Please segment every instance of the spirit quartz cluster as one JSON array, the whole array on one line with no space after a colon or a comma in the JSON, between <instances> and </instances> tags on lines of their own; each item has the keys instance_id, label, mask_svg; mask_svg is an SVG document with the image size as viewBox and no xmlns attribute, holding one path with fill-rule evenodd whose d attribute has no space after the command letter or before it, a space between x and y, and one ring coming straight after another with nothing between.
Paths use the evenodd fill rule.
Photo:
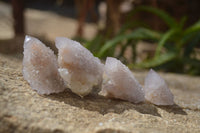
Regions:
<instances>
[{"instance_id":1,"label":"spirit quartz cluster","mask_svg":"<svg viewBox=\"0 0 200 133\"><path fill-rule=\"evenodd\" d=\"M35 38L33 37L27 36L25 37L24 46L24 50L23 69L23 73L24 79L28 81L28 82L34 91L35 90L40 94L44 94L57 93L62 91L65 89L63 83L63 81L61 77L58 72L58 65L56 57L51 49L45 46L42 42Z\"/></svg>"},{"instance_id":2,"label":"spirit quartz cluster","mask_svg":"<svg viewBox=\"0 0 200 133\"><path fill-rule=\"evenodd\" d=\"M71 89L72 91L80 96L84 96L89 94L92 90L94 86L99 86L102 80L103 66L103 65L98 58L94 57L91 52L84 47L79 43L70 39L62 37L58 37L57 39L56 37L56 46L58 49L58 61L60 68L58 69L62 78L64 79L66 86L67 87Z\"/></svg>"},{"instance_id":3,"label":"spirit quartz cluster","mask_svg":"<svg viewBox=\"0 0 200 133\"><path fill-rule=\"evenodd\" d=\"M79 43L75 41L71 40L67 38L61 37L56 38L56 46L58 50L58 61L56 56L52 50L44 45L43 43L34 37L26 36L24 43L23 73L24 78L30 85L32 89L37 91L40 94L48 94L61 92L68 88L74 93L82 97L88 95L95 88L100 88L101 90L99 94L107 97L120 99L125 100L136 103L147 101L157 105L170 105L174 104L173 95L167 86L165 82L155 71L151 70L145 79L145 84L143 89L136 79L131 71L123 64L118 60L111 57L107 57L105 65L101 63L101 62L98 58L93 56L93 54Z\"/></svg>"}]
</instances>

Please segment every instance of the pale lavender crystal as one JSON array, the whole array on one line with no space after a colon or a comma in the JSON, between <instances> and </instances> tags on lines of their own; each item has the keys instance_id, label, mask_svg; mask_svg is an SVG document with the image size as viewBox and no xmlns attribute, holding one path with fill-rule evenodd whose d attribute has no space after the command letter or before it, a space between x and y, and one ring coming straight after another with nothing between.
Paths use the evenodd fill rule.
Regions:
<instances>
[{"instance_id":1,"label":"pale lavender crystal","mask_svg":"<svg viewBox=\"0 0 200 133\"><path fill-rule=\"evenodd\" d=\"M108 97L121 99L131 101L129 102L138 103L144 101L144 94L143 89L139 83L135 78L132 72L123 64L118 60L116 58L108 57L107 57L104 70L104 77L103 81L102 90L100 93L101 94Z\"/></svg>"},{"instance_id":2,"label":"pale lavender crystal","mask_svg":"<svg viewBox=\"0 0 200 133\"><path fill-rule=\"evenodd\" d=\"M93 54L79 43L70 39L62 37L58 37L57 39L56 37L56 47L58 48L59 54L58 52L59 71L61 76L64 80L66 84L66 86L72 90L72 92L73 92L82 97L88 94L92 91L93 87L101 84L102 78L103 69L103 65L98 58L94 57Z\"/></svg>"},{"instance_id":3,"label":"pale lavender crystal","mask_svg":"<svg viewBox=\"0 0 200 133\"><path fill-rule=\"evenodd\" d=\"M150 102L156 105L173 105L174 103L173 98L174 100L173 95L165 82L164 79L159 76L155 71L151 69L145 79L145 88L144 86L145 94L145 99Z\"/></svg>"},{"instance_id":4,"label":"pale lavender crystal","mask_svg":"<svg viewBox=\"0 0 200 133\"><path fill-rule=\"evenodd\" d=\"M23 75L25 80L27 80L33 90L35 90L40 94L44 94L57 93L65 90L63 79L62 81L62 79L59 74L58 69L58 65L56 57L51 49L45 46L42 42L35 38L34 37L26 36L24 43L24 49L23 68Z\"/></svg>"}]
</instances>

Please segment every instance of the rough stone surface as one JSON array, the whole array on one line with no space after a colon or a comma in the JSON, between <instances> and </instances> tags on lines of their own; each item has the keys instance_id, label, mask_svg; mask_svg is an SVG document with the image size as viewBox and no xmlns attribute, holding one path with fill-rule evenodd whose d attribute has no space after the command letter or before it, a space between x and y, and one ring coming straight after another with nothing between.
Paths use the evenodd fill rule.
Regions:
<instances>
[{"instance_id":1,"label":"rough stone surface","mask_svg":"<svg viewBox=\"0 0 200 133\"><path fill-rule=\"evenodd\" d=\"M21 132L54 133L66 133L70 132L79 133L112 133L110 132L124 133L135 132L133 133L146 132L183 132L200 133L200 77L191 77L183 75L168 74L160 73L162 77L166 80L173 94L176 105L170 106L157 106L150 104L135 104L120 100L113 100L98 96L90 95L82 98L68 91L62 93L45 96L39 95L31 89L27 82L22 78L22 60L10 56L0 55L0 133L9 133L13 132L17 133ZM142 85L143 83L146 72L133 73Z\"/></svg>"}]
</instances>

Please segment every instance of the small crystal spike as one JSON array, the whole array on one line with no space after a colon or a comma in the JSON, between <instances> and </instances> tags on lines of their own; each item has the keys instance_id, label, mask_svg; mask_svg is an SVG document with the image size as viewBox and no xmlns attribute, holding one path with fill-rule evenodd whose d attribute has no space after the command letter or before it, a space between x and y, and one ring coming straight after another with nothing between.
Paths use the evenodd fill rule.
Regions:
<instances>
[{"instance_id":1,"label":"small crystal spike","mask_svg":"<svg viewBox=\"0 0 200 133\"><path fill-rule=\"evenodd\" d=\"M108 97L121 99L131 101L129 102L138 103L144 101L144 94L143 89L139 83L135 78L133 74L129 69L128 67L127 67L118 60L116 58L108 57L107 57L104 70L104 75L102 89L101 94Z\"/></svg>"},{"instance_id":2,"label":"small crystal spike","mask_svg":"<svg viewBox=\"0 0 200 133\"><path fill-rule=\"evenodd\" d=\"M164 79L159 76L155 71L151 69L145 79L145 88L144 86L145 94L145 99L150 102L156 105L173 105L174 103L173 98L174 100L173 95L165 82Z\"/></svg>"}]
</instances>

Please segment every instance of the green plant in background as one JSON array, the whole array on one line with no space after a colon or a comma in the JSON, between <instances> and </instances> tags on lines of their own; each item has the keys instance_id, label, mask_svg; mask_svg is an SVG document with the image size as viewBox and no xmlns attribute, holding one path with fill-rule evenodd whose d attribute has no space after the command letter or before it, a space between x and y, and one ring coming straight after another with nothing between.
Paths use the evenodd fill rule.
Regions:
<instances>
[{"instance_id":1,"label":"green plant in background","mask_svg":"<svg viewBox=\"0 0 200 133\"><path fill-rule=\"evenodd\" d=\"M163 19L166 24L168 25L169 29L164 33L161 36L157 43L157 47L155 52L155 56L153 58L143 62L139 64L132 64L133 67L139 67L146 68L153 67L162 68L170 71L179 72L183 72L193 74L200 74L200 60L199 60L193 56L195 54L194 49L200 42L200 21L197 22L191 26L185 29L184 28L184 24L186 19L187 18L183 17L180 22L176 22L173 18L163 11L160 10L155 8L143 6L138 9L138 10L142 10L147 11L153 13ZM166 50L165 52L161 52L161 51L164 47Z\"/></svg>"},{"instance_id":2,"label":"green plant in background","mask_svg":"<svg viewBox=\"0 0 200 133\"><path fill-rule=\"evenodd\" d=\"M105 58L107 56L114 56L114 50L117 45L121 45L121 53L119 54L119 58L122 57L126 47L131 46L133 49L133 55L135 55L135 47L138 41L142 40L147 41L152 41L157 44L157 48L156 48L154 57L143 61L139 63L134 62L128 65L132 68L153 68L165 70L174 72L178 72L199 75L200 73L200 60L196 58L194 49L200 42L200 21L197 22L190 27L184 28L184 26L186 19L184 16L179 23L175 19L165 12L159 9L154 8L146 6L141 6L139 8L132 10L134 11L129 14L132 15L139 11L144 11L152 13L156 15L162 19L167 25L169 29L165 33L161 33L153 30L149 28L146 24L142 23L142 28L135 29L131 32L126 32L140 23L140 22L136 21L132 24L129 22L122 27L118 35L110 40L105 39L103 35L98 35L93 41L86 44L86 47L92 51L95 55L101 58ZM163 51L164 48L164 53Z\"/></svg>"}]
</instances>

